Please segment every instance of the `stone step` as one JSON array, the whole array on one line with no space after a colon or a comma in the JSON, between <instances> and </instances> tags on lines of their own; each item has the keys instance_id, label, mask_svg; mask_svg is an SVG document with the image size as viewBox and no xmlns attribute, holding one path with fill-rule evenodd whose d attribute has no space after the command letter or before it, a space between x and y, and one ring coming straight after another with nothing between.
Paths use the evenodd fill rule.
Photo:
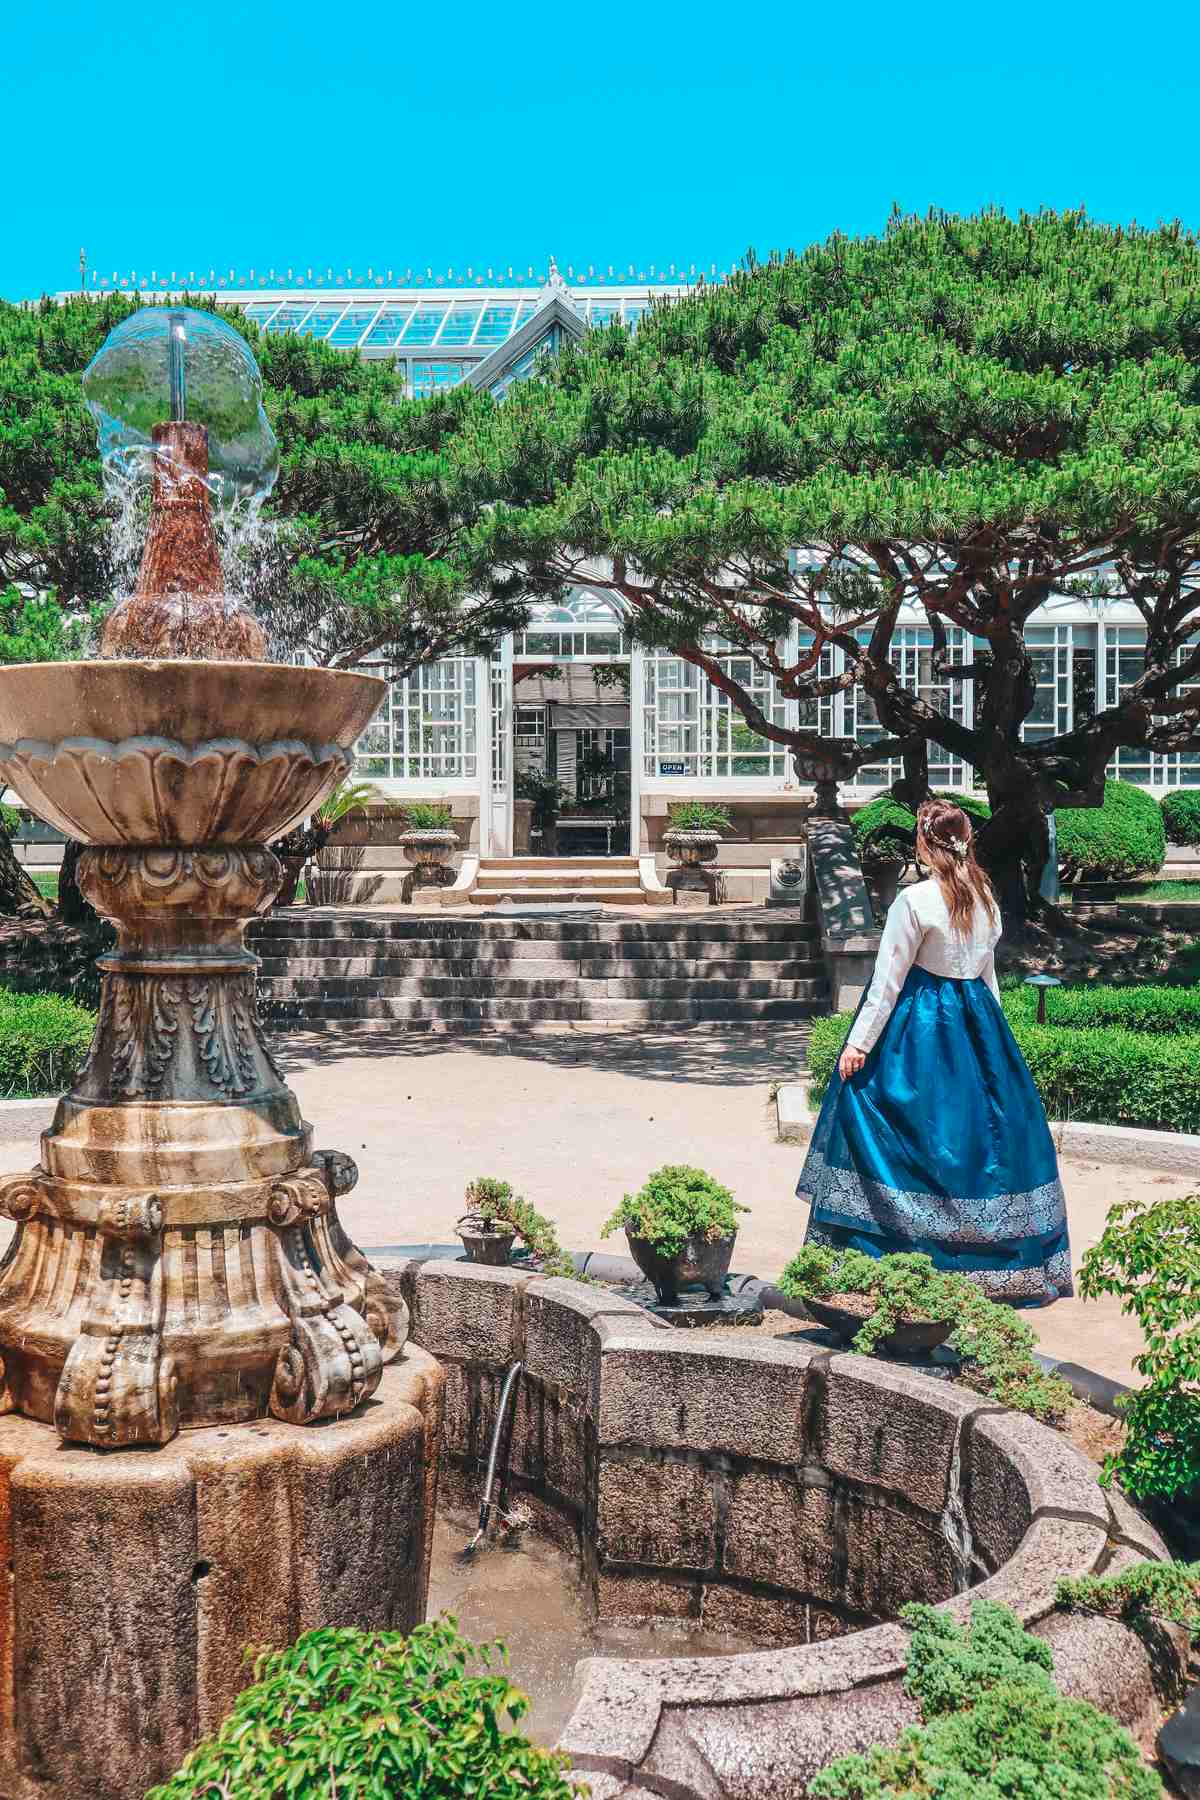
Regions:
<instances>
[{"instance_id":1,"label":"stone step","mask_svg":"<svg viewBox=\"0 0 1200 1800\"><path fill-rule=\"evenodd\" d=\"M646 904L646 896L640 886L589 885L586 881L570 887L557 882L553 887L537 888L515 886L510 883L492 888L476 887L466 896L472 906L491 906L503 903L518 905L535 900L539 904L571 904L583 901L599 904L611 904L625 906Z\"/></svg>"},{"instance_id":2,"label":"stone step","mask_svg":"<svg viewBox=\"0 0 1200 1800\"><path fill-rule=\"evenodd\" d=\"M248 934L252 941L266 937L371 937L451 939L524 939L589 938L602 941L624 939L677 941L688 936L732 941L746 939L767 942L790 938L814 926L798 911L781 909L768 913L759 907L736 913L676 910L634 920L580 917L492 918L334 908L285 908L251 924Z\"/></svg>"},{"instance_id":3,"label":"stone step","mask_svg":"<svg viewBox=\"0 0 1200 1800\"><path fill-rule=\"evenodd\" d=\"M826 1003L793 999L686 1000L613 998L555 999L431 999L379 996L366 998L327 998L267 1003L268 1018L275 1024L305 1024L312 1020L388 1020L414 1023L579 1021L612 1022L683 1022L810 1019L826 1009Z\"/></svg>"},{"instance_id":4,"label":"stone step","mask_svg":"<svg viewBox=\"0 0 1200 1800\"><path fill-rule=\"evenodd\" d=\"M394 978L475 979L508 978L533 981L590 980L657 980L686 979L693 982L753 980L770 982L822 978L823 964L819 957L719 959L647 957L594 959L534 957L503 958L399 956L393 953L382 957L302 954L290 958L273 956L261 958L260 979Z\"/></svg>"},{"instance_id":5,"label":"stone step","mask_svg":"<svg viewBox=\"0 0 1200 1800\"><path fill-rule=\"evenodd\" d=\"M824 978L777 980L708 980L697 990L697 982L686 978L647 980L636 978L581 979L577 978L537 979L502 977L461 978L456 976L346 977L324 975L318 977L290 976L274 978L264 993L270 1005L290 1000L367 999L375 996L460 1000L583 1000L612 998L636 1000L802 1000L817 1004L827 993Z\"/></svg>"},{"instance_id":6,"label":"stone step","mask_svg":"<svg viewBox=\"0 0 1200 1800\"><path fill-rule=\"evenodd\" d=\"M546 870L573 874L579 870L594 869L637 872L638 862L634 856L615 856L609 857L590 856L582 857L549 857L481 858L480 863L480 874L500 872L515 875Z\"/></svg>"},{"instance_id":7,"label":"stone step","mask_svg":"<svg viewBox=\"0 0 1200 1800\"><path fill-rule=\"evenodd\" d=\"M265 963L294 963L300 959L326 962L350 958L372 963L423 961L456 967L467 961L498 969L517 961L568 963L574 967L586 963L667 963L784 963L796 958L818 958L816 932L797 931L792 937L764 942L683 937L671 944L656 938L597 942L591 938L558 941L551 938L451 938L256 938L253 949Z\"/></svg>"},{"instance_id":8,"label":"stone step","mask_svg":"<svg viewBox=\"0 0 1200 1800\"><path fill-rule=\"evenodd\" d=\"M575 870L537 870L516 874L511 871L479 871L476 891L510 890L542 896L544 892L551 890L565 891L586 888L619 888L637 892L640 886L637 870L606 870L602 868L582 868Z\"/></svg>"}]
</instances>

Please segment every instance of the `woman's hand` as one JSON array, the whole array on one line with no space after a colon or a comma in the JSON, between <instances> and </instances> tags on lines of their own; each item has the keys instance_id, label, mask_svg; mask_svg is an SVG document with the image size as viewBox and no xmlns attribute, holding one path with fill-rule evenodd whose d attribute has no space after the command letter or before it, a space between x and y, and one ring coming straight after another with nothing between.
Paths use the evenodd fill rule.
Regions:
<instances>
[{"instance_id":1,"label":"woman's hand","mask_svg":"<svg viewBox=\"0 0 1200 1800\"><path fill-rule=\"evenodd\" d=\"M843 1080L847 1080L860 1071L866 1062L866 1054L860 1050L848 1045L842 1052L838 1066L840 1075Z\"/></svg>"}]
</instances>

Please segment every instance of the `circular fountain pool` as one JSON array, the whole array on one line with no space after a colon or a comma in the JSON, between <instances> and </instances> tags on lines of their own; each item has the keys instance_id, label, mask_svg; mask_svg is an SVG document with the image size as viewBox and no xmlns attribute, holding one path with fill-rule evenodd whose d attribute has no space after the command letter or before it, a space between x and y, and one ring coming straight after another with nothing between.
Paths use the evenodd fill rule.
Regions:
<instances>
[{"instance_id":1,"label":"circular fountain pool","mask_svg":"<svg viewBox=\"0 0 1200 1800\"><path fill-rule=\"evenodd\" d=\"M578 1700L558 1740L602 1800L649 1791L689 1800L800 1800L812 1775L838 1754L895 1736L916 1714L902 1687L908 1635L896 1615L911 1600L940 1603L964 1619L975 1595L1001 1601L1054 1643L1060 1683L1143 1733L1157 1723L1158 1707L1146 1650L1124 1626L1057 1610L1058 1580L1166 1554L1155 1534L1120 1498L1102 1495L1092 1466L1057 1434L962 1389L892 1365L779 1340L716 1342L673 1332L611 1292L579 1283L460 1263L430 1262L385 1270L411 1305L413 1336L447 1371L441 1502L469 1519L476 1508L505 1370L522 1362L508 1457L511 1486L536 1534L567 1554L577 1572ZM469 1617L479 1636L505 1635L505 1593L497 1580L494 1616L487 1617L485 1560ZM637 1629L636 1655L593 1656L596 1630ZM657 1651L644 1629L684 1633Z\"/></svg>"}]
</instances>

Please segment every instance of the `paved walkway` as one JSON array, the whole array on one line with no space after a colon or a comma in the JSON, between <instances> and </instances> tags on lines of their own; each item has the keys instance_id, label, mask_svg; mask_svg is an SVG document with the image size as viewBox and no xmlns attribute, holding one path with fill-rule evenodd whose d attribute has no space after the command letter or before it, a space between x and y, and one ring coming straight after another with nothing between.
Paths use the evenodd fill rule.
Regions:
<instances>
[{"instance_id":1,"label":"paved walkway","mask_svg":"<svg viewBox=\"0 0 1200 1800\"><path fill-rule=\"evenodd\" d=\"M362 1247L451 1240L467 1180L480 1173L505 1178L554 1221L570 1249L599 1248L601 1226L620 1198L664 1162L693 1163L721 1179L750 1210L741 1228L734 1266L743 1272L776 1277L803 1238L806 1210L792 1197L803 1151L775 1141L772 1083L792 1078L803 1065L803 1034L797 1030L734 1028L682 1033L573 1032L471 1037L325 1034L287 1039L283 1061L320 1146L346 1150L360 1165L360 1185L341 1205L346 1228ZM1072 1301L1026 1315L1049 1352L1128 1382L1139 1338L1115 1302ZM1098 1236L1113 1200L1141 1191L1159 1196L1188 1191L1194 1182L1108 1166L1066 1162L1063 1170L1076 1260ZM25 1168L37 1159L36 1144L0 1146L3 1169ZM604 1247L624 1252L619 1235Z\"/></svg>"}]
</instances>

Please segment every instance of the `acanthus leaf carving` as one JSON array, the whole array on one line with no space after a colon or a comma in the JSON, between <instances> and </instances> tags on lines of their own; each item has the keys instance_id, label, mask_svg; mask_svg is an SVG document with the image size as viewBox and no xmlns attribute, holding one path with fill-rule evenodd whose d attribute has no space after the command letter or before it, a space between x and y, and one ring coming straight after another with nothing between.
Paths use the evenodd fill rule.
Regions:
<instances>
[{"instance_id":1,"label":"acanthus leaf carving","mask_svg":"<svg viewBox=\"0 0 1200 1800\"><path fill-rule=\"evenodd\" d=\"M113 1020L113 1045L112 1079L114 1092L127 1098L158 1097L162 1094L165 1078L174 1054L179 1024L178 1008L182 999L182 984L175 978L110 976L106 979L112 996Z\"/></svg>"},{"instance_id":2,"label":"acanthus leaf carving","mask_svg":"<svg viewBox=\"0 0 1200 1800\"><path fill-rule=\"evenodd\" d=\"M252 998L248 999L245 980L194 978L187 983L187 996L191 1009L193 1031L198 1041L199 1053L214 1086L224 1092L240 1095L251 1091L255 1084L255 1038Z\"/></svg>"}]
</instances>

